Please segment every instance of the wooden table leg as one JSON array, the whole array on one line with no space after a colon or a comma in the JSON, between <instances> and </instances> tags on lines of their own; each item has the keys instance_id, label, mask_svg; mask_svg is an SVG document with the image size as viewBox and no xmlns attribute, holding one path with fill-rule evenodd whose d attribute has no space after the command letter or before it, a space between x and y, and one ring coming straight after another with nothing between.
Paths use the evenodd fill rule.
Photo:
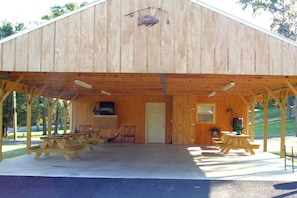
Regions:
<instances>
[{"instance_id":1,"label":"wooden table leg","mask_svg":"<svg viewBox=\"0 0 297 198\"><path fill-rule=\"evenodd\" d=\"M72 140L72 138L71 140L70 138L66 140L66 143L70 146L74 146L75 145ZM77 152L76 150L74 153L75 157L79 157L78 153ZM78 142L79 142L79 141L78 140ZM84 151L84 148L83 149Z\"/></svg>"},{"instance_id":2,"label":"wooden table leg","mask_svg":"<svg viewBox=\"0 0 297 198\"><path fill-rule=\"evenodd\" d=\"M39 147L42 148L46 148L48 146L49 142L48 140L45 140L41 146ZM34 158L35 159L39 159L42 153L41 151L39 152L37 152Z\"/></svg>"},{"instance_id":3,"label":"wooden table leg","mask_svg":"<svg viewBox=\"0 0 297 198\"><path fill-rule=\"evenodd\" d=\"M59 140L56 140L57 144L58 145L60 149L65 150L66 150L65 145L64 147L63 141ZM69 154L68 153L64 153L64 156L66 160L71 160L71 158Z\"/></svg>"},{"instance_id":4,"label":"wooden table leg","mask_svg":"<svg viewBox=\"0 0 297 198\"><path fill-rule=\"evenodd\" d=\"M229 147L231 146L226 146L225 151L222 153L227 154L228 154L231 148Z\"/></svg>"}]
</instances>

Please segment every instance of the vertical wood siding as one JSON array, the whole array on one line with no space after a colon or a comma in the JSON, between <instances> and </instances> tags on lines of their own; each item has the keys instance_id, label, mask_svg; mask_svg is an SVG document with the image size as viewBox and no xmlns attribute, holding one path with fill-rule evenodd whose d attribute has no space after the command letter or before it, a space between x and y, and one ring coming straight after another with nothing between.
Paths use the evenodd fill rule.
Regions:
<instances>
[{"instance_id":1,"label":"vertical wood siding","mask_svg":"<svg viewBox=\"0 0 297 198\"><path fill-rule=\"evenodd\" d=\"M55 31L55 39L54 44L55 42L54 60L54 64L53 71L62 72L67 72L67 67L66 63L67 57L67 53L68 47L67 49L68 35L68 17L66 18L64 18L56 22ZM77 67L75 71L79 71L79 67L78 69ZM74 30L69 30L72 31L76 31ZM76 45L78 44L73 44Z\"/></svg>"},{"instance_id":2,"label":"vertical wood siding","mask_svg":"<svg viewBox=\"0 0 297 198\"><path fill-rule=\"evenodd\" d=\"M54 66L55 54L55 23L51 23L51 24L44 26L43 25L42 32L42 42L41 61L41 71L48 72L52 72L54 71L53 64Z\"/></svg>"},{"instance_id":3,"label":"vertical wood siding","mask_svg":"<svg viewBox=\"0 0 297 198\"><path fill-rule=\"evenodd\" d=\"M15 69L15 45L16 39L12 39L14 40L10 40L2 44L2 56L0 56L3 60L1 61L3 65L0 67L5 71L14 71Z\"/></svg>"},{"instance_id":4,"label":"vertical wood siding","mask_svg":"<svg viewBox=\"0 0 297 198\"><path fill-rule=\"evenodd\" d=\"M15 53L15 68L19 71L27 71L28 69L28 34L24 34L26 35L22 35L16 38Z\"/></svg>"},{"instance_id":5,"label":"vertical wood siding","mask_svg":"<svg viewBox=\"0 0 297 198\"><path fill-rule=\"evenodd\" d=\"M130 18L129 16L126 16L121 18L121 27L123 31L121 31L121 38L125 37L127 39L125 39L121 41L121 68L122 72L126 72L133 71L134 69L134 35L133 37L134 31L134 27L135 21ZM130 13L130 12L135 10L135 4L136 3L132 2L126 6L123 7L122 12L125 13Z\"/></svg>"},{"instance_id":6,"label":"vertical wood siding","mask_svg":"<svg viewBox=\"0 0 297 198\"><path fill-rule=\"evenodd\" d=\"M79 70L81 72L92 72L93 70L94 50L94 7L91 7L81 12L81 16L80 41L80 51L79 55L80 59ZM86 23L86 21L90 21L90 23Z\"/></svg>"},{"instance_id":7,"label":"vertical wood siding","mask_svg":"<svg viewBox=\"0 0 297 198\"><path fill-rule=\"evenodd\" d=\"M94 21L94 62L93 71L100 72L106 72L107 70L106 66L107 64L107 16L106 12L107 14L106 4L99 4L95 6Z\"/></svg>"},{"instance_id":8,"label":"vertical wood siding","mask_svg":"<svg viewBox=\"0 0 297 198\"><path fill-rule=\"evenodd\" d=\"M41 29L39 29L29 34L28 42L29 40L28 47L28 71L36 71L40 70L41 60L42 41L41 38Z\"/></svg>"},{"instance_id":9,"label":"vertical wood siding","mask_svg":"<svg viewBox=\"0 0 297 198\"><path fill-rule=\"evenodd\" d=\"M77 13L70 17L68 19L68 25L67 29L72 30L68 32L68 39L67 46L68 50L67 52L66 61L67 69L70 71L75 71L77 67L78 68L81 70L82 66L82 61L81 63L79 58L84 56L83 51L80 57L80 53L80 41L82 40L83 36L81 36L81 13ZM87 58L86 62L88 60Z\"/></svg>"},{"instance_id":10,"label":"vertical wood siding","mask_svg":"<svg viewBox=\"0 0 297 198\"><path fill-rule=\"evenodd\" d=\"M296 75L295 59L297 52L296 46L285 41L272 36L199 5L191 1L171 0L141 0L137 1L107 0L93 5L71 15L66 16L36 29L1 43L0 67L6 71L27 71L46 72L50 71L63 72L91 72L174 73L250 74L277 75ZM161 7L169 13L170 25L166 24L167 14L163 12L158 12L156 17L160 19L159 23L153 26L137 25L138 12L132 17L125 15L131 12L148 7ZM139 13L142 15L149 14L154 15L156 10L151 9Z\"/></svg>"}]
</instances>

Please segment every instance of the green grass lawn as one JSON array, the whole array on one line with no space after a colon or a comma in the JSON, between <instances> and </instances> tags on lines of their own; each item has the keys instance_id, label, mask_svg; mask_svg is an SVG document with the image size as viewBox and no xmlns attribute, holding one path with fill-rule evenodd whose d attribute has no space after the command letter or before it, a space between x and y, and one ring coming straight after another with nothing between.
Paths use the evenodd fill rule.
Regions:
<instances>
[{"instance_id":1,"label":"green grass lawn","mask_svg":"<svg viewBox=\"0 0 297 198\"><path fill-rule=\"evenodd\" d=\"M2 158L5 159L6 159L22 155L26 154L26 145L24 144L18 144L16 145L3 145L2 150L3 148Z\"/></svg>"},{"instance_id":2,"label":"green grass lawn","mask_svg":"<svg viewBox=\"0 0 297 198\"><path fill-rule=\"evenodd\" d=\"M268 121L268 135L278 135L280 134L281 126L281 121L279 120L270 120L272 121ZM295 119L289 119L291 120L286 120L286 134L295 134L296 126ZM255 136L259 135L263 135L264 127L264 123L262 122L258 122L260 123L255 123Z\"/></svg>"},{"instance_id":3,"label":"green grass lawn","mask_svg":"<svg viewBox=\"0 0 297 198\"><path fill-rule=\"evenodd\" d=\"M18 143L12 144L12 143L10 144L4 144L2 147L2 159L6 159L18 156L23 155L27 153L26 148L26 144L22 144ZM31 140L40 140L40 138L38 137L42 136L43 132L41 131L35 131L31 133ZM17 140L21 140L26 141L26 132L19 132L18 135ZM13 133L9 133L7 137L3 137L3 141L13 140ZM63 131L59 131L60 134L64 132Z\"/></svg>"},{"instance_id":4,"label":"green grass lawn","mask_svg":"<svg viewBox=\"0 0 297 198\"><path fill-rule=\"evenodd\" d=\"M268 135L280 135L281 119L280 121L281 113L281 109L277 107L272 107L268 109L268 120L269 118L268 125ZM263 135L264 127L263 118L264 120L264 111L261 109L255 109L255 136L259 136ZM291 108L292 119L286 120L286 134L295 134L296 129L296 125L294 115L294 108Z\"/></svg>"},{"instance_id":5,"label":"green grass lawn","mask_svg":"<svg viewBox=\"0 0 297 198\"><path fill-rule=\"evenodd\" d=\"M280 111L281 109L277 107L272 107L268 109L268 118L275 118L280 117L281 113ZM264 117L264 111L261 109L255 109L255 120L262 120ZM292 112L293 114L294 112L294 108L291 108Z\"/></svg>"}]
</instances>

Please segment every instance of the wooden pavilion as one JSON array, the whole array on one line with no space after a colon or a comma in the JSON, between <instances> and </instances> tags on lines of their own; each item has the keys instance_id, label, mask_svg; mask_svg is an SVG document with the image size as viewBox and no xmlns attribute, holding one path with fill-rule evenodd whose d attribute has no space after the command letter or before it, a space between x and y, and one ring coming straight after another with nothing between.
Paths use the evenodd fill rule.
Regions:
<instances>
[{"instance_id":1,"label":"wooden pavilion","mask_svg":"<svg viewBox=\"0 0 297 198\"><path fill-rule=\"evenodd\" d=\"M248 122L249 109L253 115L254 107L257 102L264 107L264 152L267 148L267 124L268 100L273 98L282 108L281 149L285 143L285 101L289 95L297 95L297 70L296 63L297 47L296 43L222 12L197 0L125 0L100 0L70 13L54 19L37 27L12 36L0 41L0 113L3 102L10 92L15 91L26 93L28 106L27 118L28 138L28 148L31 144L31 104L36 96L48 96L50 109L55 98L64 99L65 107L71 105L72 112L71 121L71 130L81 124L88 124L95 128L100 128L97 122L100 116L94 114L94 110L101 101L114 101L117 126L104 130L109 132L121 128L125 125L136 125L136 143L211 144L210 127L217 126L223 130L232 130L232 118L243 118L244 133L248 133L250 127L251 138L253 139L253 116L249 127ZM77 80L91 85L91 89L75 84ZM159 23L153 24L145 19L157 19Z\"/></svg>"}]
</instances>

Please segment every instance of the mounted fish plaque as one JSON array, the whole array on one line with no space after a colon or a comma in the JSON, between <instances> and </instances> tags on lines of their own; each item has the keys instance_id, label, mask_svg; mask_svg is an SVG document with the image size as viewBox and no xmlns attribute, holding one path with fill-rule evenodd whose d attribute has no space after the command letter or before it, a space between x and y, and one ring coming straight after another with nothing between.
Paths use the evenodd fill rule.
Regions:
<instances>
[{"instance_id":1,"label":"mounted fish plaque","mask_svg":"<svg viewBox=\"0 0 297 198\"><path fill-rule=\"evenodd\" d=\"M170 24L170 22L168 18L168 12L159 8L149 7L139 10L135 11L125 15L126 16L128 16L133 17L135 13L138 13L138 26L144 25L147 26L152 26L158 23L159 23L160 20L157 17L158 13L160 13L165 12L167 16L166 23L169 24ZM145 11L149 11L146 13L151 13L151 10L156 10L154 14L155 15L149 14L145 14L147 15L142 16L142 13Z\"/></svg>"},{"instance_id":2,"label":"mounted fish plaque","mask_svg":"<svg viewBox=\"0 0 297 198\"><path fill-rule=\"evenodd\" d=\"M158 23L159 23L159 19L156 19L154 16L149 15L143 16L145 17L138 16L138 26L145 24L143 25L147 26L150 25L152 26Z\"/></svg>"}]
</instances>

